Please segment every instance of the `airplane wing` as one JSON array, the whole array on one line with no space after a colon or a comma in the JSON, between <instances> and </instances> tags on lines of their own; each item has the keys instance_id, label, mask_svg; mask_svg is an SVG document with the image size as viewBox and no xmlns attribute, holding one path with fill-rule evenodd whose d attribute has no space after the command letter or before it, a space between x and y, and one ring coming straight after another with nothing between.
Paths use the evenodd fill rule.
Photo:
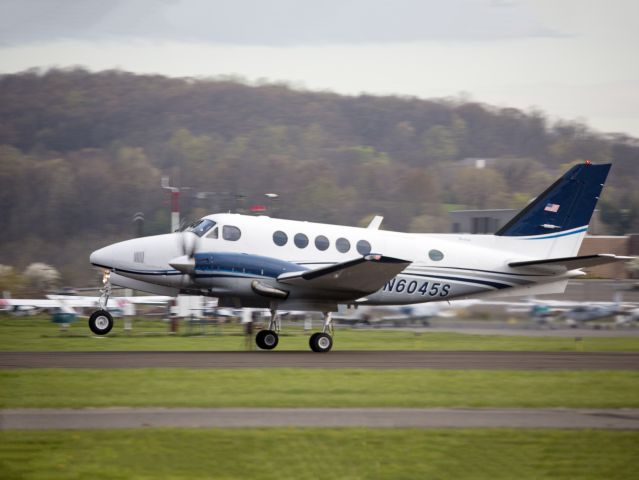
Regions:
<instances>
[{"instance_id":1,"label":"airplane wing","mask_svg":"<svg viewBox=\"0 0 639 480\"><path fill-rule=\"evenodd\" d=\"M19 307L23 306L27 307L44 308L51 308L60 306L60 302L56 300L44 299L0 299L0 307L4 307L8 306L13 307Z\"/></svg>"},{"instance_id":2,"label":"airplane wing","mask_svg":"<svg viewBox=\"0 0 639 480\"><path fill-rule=\"evenodd\" d=\"M508 265L513 268L530 268L547 271L555 272L560 271L564 271L616 262L632 260L636 257L622 256L617 256L613 254L597 254L571 257L545 259L526 261L512 262Z\"/></svg>"},{"instance_id":3,"label":"airplane wing","mask_svg":"<svg viewBox=\"0 0 639 480\"><path fill-rule=\"evenodd\" d=\"M395 258L378 255L367 255L360 258L313 270L298 272L289 272L280 275L277 279L280 283L327 291L350 292L357 295L373 293L383 287L385 283L405 269L411 262Z\"/></svg>"},{"instance_id":4,"label":"airplane wing","mask_svg":"<svg viewBox=\"0 0 639 480\"><path fill-rule=\"evenodd\" d=\"M160 305L165 304L172 300L172 297L162 296L111 296L109 299L109 306L113 306L113 304L125 304L127 303L145 305ZM94 307L98 305L99 297L54 295L47 295L47 298L56 301L62 301L72 306L79 307Z\"/></svg>"}]
</instances>

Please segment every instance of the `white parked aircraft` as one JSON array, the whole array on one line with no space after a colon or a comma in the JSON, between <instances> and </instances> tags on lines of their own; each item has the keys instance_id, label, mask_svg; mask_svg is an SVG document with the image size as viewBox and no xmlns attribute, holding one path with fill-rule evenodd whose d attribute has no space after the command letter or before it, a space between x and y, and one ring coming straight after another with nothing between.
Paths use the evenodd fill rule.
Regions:
<instances>
[{"instance_id":1,"label":"white parked aircraft","mask_svg":"<svg viewBox=\"0 0 639 480\"><path fill-rule=\"evenodd\" d=\"M0 299L0 306L11 307L28 307L44 309L49 308L63 307L78 308L96 308L100 307L100 297L61 295L57 295L49 294L46 299ZM135 297L111 297L111 305L122 310L127 304L140 305L167 305L172 299L172 297L164 296L139 296Z\"/></svg>"},{"instance_id":2,"label":"white parked aircraft","mask_svg":"<svg viewBox=\"0 0 639 480\"><path fill-rule=\"evenodd\" d=\"M217 297L220 306L270 308L271 318L268 327L256 336L256 344L263 349L276 348L280 326L277 310L322 311L325 319L323 331L311 335L310 348L317 352L328 352L333 345L331 314L340 305L401 305L472 297L496 293L518 295L564 292L568 279L585 274L579 268L630 259L609 254L576 256L611 165L586 162L573 167L494 235L442 234L415 234L379 230L379 216L366 228L361 228L233 214L213 214L200 219L183 232L133 239L108 246L92 253L89 262L105 271L104 297L109 294L111 283L160 295L187 293ZM100 309L91 316L89 326L97 334L107 334L114 322L106 309Z\"/></svg>"}]
</instances>

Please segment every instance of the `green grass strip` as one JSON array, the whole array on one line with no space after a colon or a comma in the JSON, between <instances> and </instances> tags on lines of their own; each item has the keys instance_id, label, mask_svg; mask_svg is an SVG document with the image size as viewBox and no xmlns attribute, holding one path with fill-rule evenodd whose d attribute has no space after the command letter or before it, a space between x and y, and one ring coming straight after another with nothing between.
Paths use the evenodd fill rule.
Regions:
<instances>
[{"instance_id":1,"label":"green grass strip","mask_svg":"<svg viewBox=\"0 0 639 480\"><path fill-rule=\"evenodd\" d=\"M0 371L0 407L98 407L121 406L248 407L486 407L545 407L604 408L639 407L639 371L516 371L399 369L387 370L355 369L303 369L299 368L255 369L167 369L21 369Z\"/></svg>"},{"instance_id":2,"label":"green grass strip","mask_svg":"<svg viewBox=\"0 0 639 480\"><path fill-rule=\"evenodd\" d=\"M66 332L60 332L59 328L45 317L23 318L5 317L0 319L0 351L203 351L240 351L246 349L246 342L239 325L212 326L193 328L190 335L188 329L184 324L177 335L168 335L168 324L158 320L137 319L133 321L133 329L129 334L123 331L122 320L117 320L113 332L106 337L96 337L91 334L84 320L80 320ZM578 329L569 337L538 337L495 335L477 335L431 331L415 332L404 330L353 329L339 326L335 336L334 350L408 350L441 351L459 350L474 351L621 351L634 352L639 351L639 336L613 337L583 337ZM308 350L308 338L312 332L305 332L299 327L285 327L277 350Z\"/></svg>"},{"instance_id":3,"label":"green grass strip","mask_svg":"<svg viewBox=\"0 0 639 480\"><path fill-rule=\"evenodd\" d=\"M112 479L297 479L440 479L543 479L547 480L574 479L621 479L636 478L639 464L636 448L639 443L639 431L535 430L482 429L472 430L361 429L318 429L278 428L273 429L176 429L81 431L22 431L0 432L0 469L3 479L80 479L89 478Z\"/></svg>"}]
</instances>

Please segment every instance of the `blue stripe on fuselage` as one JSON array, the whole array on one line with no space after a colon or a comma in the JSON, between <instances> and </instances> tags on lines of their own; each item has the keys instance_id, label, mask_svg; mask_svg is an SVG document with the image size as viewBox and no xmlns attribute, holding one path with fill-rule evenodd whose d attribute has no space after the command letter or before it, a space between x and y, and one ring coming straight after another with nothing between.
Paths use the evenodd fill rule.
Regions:
<instances>
[{"instance_id":1,"label":"blue stripe on fuselage","mask_svg":"<svg viewBox=\"0 0 639 480\"><path fill-rule=\"evenodd\" d=\"M568 232L559 233L555 234L539 236L527 238L523 238L523 240L538 240L551 239L575 234L580 233L587 231L588 227L589 226L586 226L579 229Z\"/></svg>"}]
</instances>

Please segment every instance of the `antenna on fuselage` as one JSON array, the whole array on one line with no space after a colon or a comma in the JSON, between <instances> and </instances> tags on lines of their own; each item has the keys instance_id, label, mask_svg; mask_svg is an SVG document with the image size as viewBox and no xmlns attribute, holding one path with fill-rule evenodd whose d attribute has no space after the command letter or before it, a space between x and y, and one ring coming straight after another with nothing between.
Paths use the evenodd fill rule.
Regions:
<instances>
[{"instance_id":1,"label":"antenna on fuselage","mask_svg":"<svg viewBox=\"0 0 639 480\"><path fill-rule=\"evenodd\" d=\"M374 216L367 227L369 229L378 230L380 227L384 217L382 216Z\"/></svg>"}]
</instances>

